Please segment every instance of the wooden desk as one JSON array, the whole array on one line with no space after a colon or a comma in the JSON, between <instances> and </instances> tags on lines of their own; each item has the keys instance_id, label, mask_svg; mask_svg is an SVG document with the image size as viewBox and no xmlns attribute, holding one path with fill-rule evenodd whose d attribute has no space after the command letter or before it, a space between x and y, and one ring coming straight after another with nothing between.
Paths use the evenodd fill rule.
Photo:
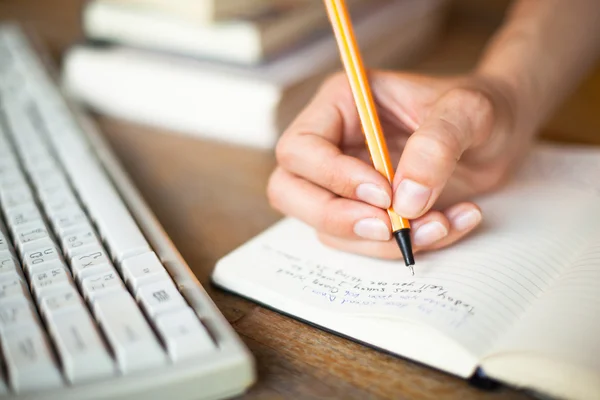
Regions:
<instances>
[{"instance_id":1,"label":"wooden desk","mask_svg":"<svg viewBox=\"0 0 600 400\"><path fill-rule=\"evenodd\" d=\"M128 172L187 261L214 300L257 358L259 381L245 398L320 398L365 399L369 398L424 399L455 398L459 399L498 398L526 398L523 394L507 389L490 393L477 390L460 380L436 371L377 352L310 327L214 289L209 284L209 275L218 259L277 220L280 216L270 209L266 201L265 188L268 176L274 165L273 154L192 139L105 118L99 118L100 125ZM500 21L502 0L490 2L482 9L477 0L460 1L477 9L459 8L452 18L444 40L431 55L413 69L428 72L452 72L463 71L473 64L487 38ZM39 0L3 0L0 4L0 16L29 22L39 31L57 58L67 45L81 36L77 17L82 0L44 0L42 7ZM600 144L600 114L596 111L600 102L600 70L593 75L551 121L546 136L556 139Z\"/></svg>"}]
</instances>

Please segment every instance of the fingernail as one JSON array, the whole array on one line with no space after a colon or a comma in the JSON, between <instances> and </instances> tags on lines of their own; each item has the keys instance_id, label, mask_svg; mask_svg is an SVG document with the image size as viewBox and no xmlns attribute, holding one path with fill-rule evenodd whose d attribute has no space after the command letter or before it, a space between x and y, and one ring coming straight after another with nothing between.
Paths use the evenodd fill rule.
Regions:
<instances>
[{"instance_id":1,"label":"fingernail","mask_svg":"<svg viewBox=\"0 0 600 400\"><path fill-rule=\"evenodd\" d=\"M433 244L448 235L448 231L444 225L437 221L432 221L421 226L415 231L413 241L416 246L424 247Z\"/></svg>"},{"instance_id":2,"label":"fingernail","mask_svg":"<svg viewBox=\"0 0 600 400\"><path fill-rule=\"evenodd\" d=\"M356 195L358 199L365 202L378 207L386 209L391 205L391 200L387 192L378 186L374 184L370 183L363 183L358 186L356 190Z\"/></svg>"},{"instance_id":3,"label":"fingernail","mask_svg":"<svg viewBox=\"0 0 600 400\"><path fill-rule=\"evenodd\" d=\"M409 217L417 217L425 207L431 195L432 191L431 189L418 183L408 179L403 179L397 187L394 197L394 210L402 216Z\"/></svg>"},{"instance_id":4,"label":"fingernail","mask_svg":"<svg viewBox=\"0 0 600 400\"><path fill-rule=\"evenodd\" d=\"M473 228L478 225L482 218L481 212L478 210L468 210L458 214L450 220L454 228L459 231L464 231L469 230Z\"/></svg>"},{"instance_id":5,"label":"fingernail","mask_svg":"<svg viewBox=\"0 0 600 400\"><path fill-rule=\"evenodd\" d=\"M386 241L390 239L390 231L387 225L382 221L376 218L367 218L358 221L354 226L354 233L358 236L365 239L369 240Z\"/></svg>"}]
</instances>

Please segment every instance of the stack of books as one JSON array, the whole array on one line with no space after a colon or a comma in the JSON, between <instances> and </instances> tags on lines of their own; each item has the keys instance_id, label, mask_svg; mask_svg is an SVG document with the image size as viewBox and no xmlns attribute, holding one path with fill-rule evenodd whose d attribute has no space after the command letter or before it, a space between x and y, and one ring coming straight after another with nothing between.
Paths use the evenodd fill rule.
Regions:
<instances>
[{"instance_id":1,"label":"stack of books","mask_svg":"<svg viewBox=\"0 0 600 400\"><path fill-rule=\"evenodd\" d=\"M321 0L93 0L86 3L82 16L86 41L69 49L64 58L62 81L67 92L95 111L136 122L158 126L176 132L263 148L273 147L282 131L308 102L326 76L341 68L337 47ZM402 67L415 60L435 40L445 13L445 0L348 0L358 40L368 68Z\"/></svg>"}]
</instances>

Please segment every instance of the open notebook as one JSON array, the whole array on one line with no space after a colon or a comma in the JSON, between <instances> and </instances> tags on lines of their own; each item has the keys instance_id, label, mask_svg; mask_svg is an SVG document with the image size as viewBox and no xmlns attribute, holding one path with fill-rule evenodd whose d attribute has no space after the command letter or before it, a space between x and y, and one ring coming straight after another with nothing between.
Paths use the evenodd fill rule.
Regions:
<instances>
[{"instance_id":1,"label":"open notebook","mask_svg":"<svg viewBox=\"0 0 600 400\"><path fill-rule=\"evenodd\" d=\"M414 276L398 261L385 261L338 252L320 244L311 228L296 220L285 219L219 261L212 279L218 286L290 315L370 345L420 362L464 378L470 377L480 367L488 377L513 386L528 388L550 395L579 399L600 398L600 177L600 150L569 147L539 146L532 154L511 184L499 192L477 199L485 215L482 227L470 237L449 249L418 255Z\"/></svg>"}]
</instances>

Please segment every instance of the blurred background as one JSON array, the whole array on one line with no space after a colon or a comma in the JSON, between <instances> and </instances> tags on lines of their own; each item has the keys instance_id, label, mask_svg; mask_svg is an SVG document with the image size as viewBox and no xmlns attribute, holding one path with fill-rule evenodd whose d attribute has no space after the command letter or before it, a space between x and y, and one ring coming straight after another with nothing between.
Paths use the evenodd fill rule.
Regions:
<instances>
[{"instance_id":1,"label":"blurred background","mask_svg":"<svg viewBox=\"0 0 600 400\"><path fill-rule=\"evenodd\" d=\"M34 27L61 68L61 78L69 93L98 113L157 127L176 133L262 148L272 148L280 133L311 96L325 76L340 67L337 51L321 0L46 0L2 0L0 4L0 14L4 19L18 16L19 20ZM348 0L360 44L368 67L411 70L436 74L451 74L465 72L474 65L486 42L501 23L510 0ZM544 137L588 143L600 130L600 119L595 115L600 102L600 70L596 69L555 115L544 130Z\"/></svg>"}]
</instances>

